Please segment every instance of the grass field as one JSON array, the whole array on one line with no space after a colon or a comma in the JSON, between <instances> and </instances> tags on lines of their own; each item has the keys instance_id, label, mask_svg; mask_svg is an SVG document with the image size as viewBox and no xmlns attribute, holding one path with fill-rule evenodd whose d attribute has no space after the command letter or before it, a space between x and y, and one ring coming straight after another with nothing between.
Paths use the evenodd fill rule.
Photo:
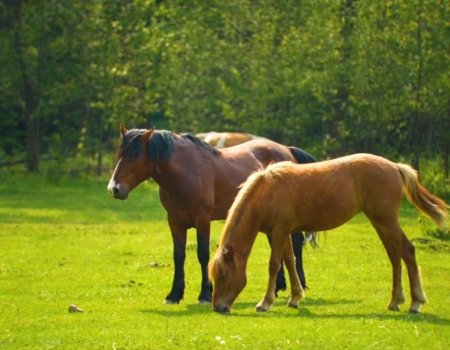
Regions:
<instances>
[{"instance_id":1,"label":"grass field","mask_svg":"<svg viewBox=\"0 0 450 350\"><path fill-rule=\"evenodd\" d=\"M171 286L173 269L171 238L155 185L147 183L136 189L127 201L113 200L106 192L106 180L64 179L28 177L0 178L0 349L244 349L448 349L450 345L450 243L430 238L424 234L418 212L405 202L401 214L402 225L409 238L414 240L429 302L418 315L408 314L409 291L405 272L403 279L408 302L400 312L387 312L391 286L391 268L383 248L375 233L363 216L358 216L342 227L321 236L319 249L305 248L305 267L310 288L298 310L285 307L289 293L283 292L270 313L255 313L255 305L263 296L266 286L269 249L265 236L259 235L249 261L247 286L236 302L230 315L215 314L210 305L197 305L200 282L200 271L196 256L195 234L190 230L188 238L185 299L178 305L164 305L163 301ZM214 222L211 246L212 253L217 243L223 222ZM69 304L75 304L84 309L84 313L68 313Z\"/></svg>"}]
</instances>

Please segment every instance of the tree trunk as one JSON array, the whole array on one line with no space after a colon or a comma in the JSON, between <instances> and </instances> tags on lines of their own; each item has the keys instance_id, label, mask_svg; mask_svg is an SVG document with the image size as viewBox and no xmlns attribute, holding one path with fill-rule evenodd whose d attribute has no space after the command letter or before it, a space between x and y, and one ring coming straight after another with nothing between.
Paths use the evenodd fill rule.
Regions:
<instances>
[{"instance_id":1,"label":"tree trunk","mask_svg":"<svg viewBox=\"0 0 450 350\"><path fill-rule=\"evenodd\" d=\"M99 123L98 148L97 149L97 175L100 176L102 175L103 165L103 127L104 129L103 117L101 114L99 117L100 120Z\"/></svg>"},{"instance_id":2,"label":"tree trunk","mask_svg":"<svg viewBox=\"0 0 450 350\"><path fill-rule=\"evenodd\" d=\"M20 72L20 95L24 104L23 115L26 125L26 151L27 157L26 166L28 171L33 172L39 171L39 146L40 142L39 120L35 113L38 102L37 92L27 69L23 53L22 30L21 31L22 21L21 15L22 11L22 1L18 0L13 3L14 29L14 48Z\"/></svg>"},{"instance_id":3,"label":"tree trunk","mask_svg":"<svg viewBox=\"0 0 450 350\"><path fill-rule=\"evenodd\" d=\"M422 131L423 123L421 122L422 98L421 92L423 84L423 63L422 40L423 12L423 0L419 0L417 23L417 54L418 60L416 89L415 106L413 125L412 135L413 139L413 156L412 163L416 170L420 171L420 150L422 135Z\"/></svg>"},{"instance_id":4,"label":"tree trunk","mask_svg":"<svg viewBox=\"0 0 450 350\"><path fill-rule=\"evenodd\" d=\"M351 53L352 49L351 42L353 32L355 12L354 0L342 0L340 11L343 22L341 30L342 41L342 45L340 48L340 53L341 59L338 76L337 89L333 104L334 114L334 118L330 132L331 136L338 141L340 149L335 150L339 152L342 147L347 147L341 143L344 141L339 129L341 123L347 124L349 116L350 83L351 69Z\"/></svg>"}]
</instances>

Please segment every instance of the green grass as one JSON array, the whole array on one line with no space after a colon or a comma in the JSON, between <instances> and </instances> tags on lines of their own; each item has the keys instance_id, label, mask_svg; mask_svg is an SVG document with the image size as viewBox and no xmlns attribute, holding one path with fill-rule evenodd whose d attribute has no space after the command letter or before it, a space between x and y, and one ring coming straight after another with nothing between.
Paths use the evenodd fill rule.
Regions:
<instances>
[{"instance_id":1,"label":"green grass","mask_svg":"<svg viewBox=\"0 0 450 350\"><path fill-rule=\"evenodd\" d=\"M403 227L410 239L416 239L417 253L429 302L418 316L407 313L408 303L398 312L387 312L391 286L391 268L384 250L375 233L363 216L358 216L346 225L321 236L319 249L306 248L304 255L309 290L298 311L286 307L288 292L282 293L271 312L262 314L255 312L255 305L263 296L266 286L269 249L265 236L259 235L249 261L247 286L237 300L230 315L220 315L211 311L211 306L196 304L201 281L194 232L189 231L187 252L185 299L178 305L164 305L163 301L171 286L173 270L171 238L155 185L147 183L134 190L128 201L113 200L106 192L106 180L70 179L48 179L26 176L0 179L0 349L83 349L301 349L447 349L450 343L450 242L424 237L416 210L405 203L401 215ZM217 244L223 222L214 222L211 249ZM84 309L84 313L70 315L66 309L73 303ZM409 301L406 273L403 279Z\"/></svg>"}]
</instances>

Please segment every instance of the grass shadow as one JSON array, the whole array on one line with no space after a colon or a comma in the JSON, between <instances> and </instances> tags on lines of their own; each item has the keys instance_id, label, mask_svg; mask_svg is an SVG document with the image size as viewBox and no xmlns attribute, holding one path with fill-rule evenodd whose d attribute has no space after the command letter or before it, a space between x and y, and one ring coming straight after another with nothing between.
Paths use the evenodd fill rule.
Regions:
<instances>
[{"instance_id":1,"label":"grass shadow","mask_svg":"<svg viewBox=\"0 0 450 350\"><path fill-rule=\"evenodd\" d=\"M187 304L184 308L182 303L179 304L171 305L165 305L161 308L149 309L142 309L138 311L141 313L156 314L162 316L182 316L200 314L204 314L212 311L212 304L201 304L195 303ZM328 300L322 298L314 299L309 298L301 303L299 310L303 310L305 306L328 306L360 303L362 300L350 300L346 299ZM237 303L233 305L233 310L242 310L255 309L257 301L253 302L247 302ZM277 298L277 305L273 308L282 310L283 304L287 305L288 298ZM270 316L270 312L266 314ZM233 313L229 314L233 316Z\"/></svg>"},{"instance_id":2,"label":"grass shadow","mask_svg":"<svg viewBox=\"0 0 450 350\"><path fill-rule=\"evenodd\" d=\"M141 313L146 314L155 314L160 316L169 317L178 317L190 315L202 314L206 314L210 312L213 312L211 304L204 304L195 303L191 304L187 304L184 308L182 304L165 305L161 308L149 309L143 309L137 310Z\"/></svg>"},{"instance_id":3,"label":"grass shadow","mask_svg":"<svg viewBox=\"0 0 450 350\"><path fill-rule=\"evenodd\" d=\"M424 313L415 314L407 312L396 312L388 311L380 313L370 313L366 314L362 313L338 314L321 314L312 312L309 308L299 308L299 315L293 315L307 318L322 319L360 319L385 320L392 320L415 323L424 323L445 326L450 326L450 319L441 317L437 315Z\"/></svg>"},{"instance_id":4,"label":"grass shadow","mask_svg":"<svg viewBox=\"0 0 450 350\"><path fill-rule=\"evenodd\" d=\"M320 298L319 299L306 301L302 303L298 310L289 308L285 305L277 305L270 311L266 313L258 313L255 309L256 303L250 302L237 303L233 305L232 312L228 314L214 314L220 316L238 318L253 318L255 319L263 317L273 318L280 317L287 318L324 319L359 320L363 319L370 320L377 320L381 321L392 320L413 323L418 323L431 324L443 326L450 326L450 319L441 317L437 315L425 313L414 314L406 312L396 312L388 311L377 313L348 313L344 314L334 313L321 313L312 310L319 306L326 306L361 303L361 300L351 300L341 299L328 301L324 299ZM164 308L148 309L143 309L139 310L140 313L149 314L154 314L165 317L180 317L198 315L205 315L213 313L211 304L187 304L182 309L180 304L177 305L165 305ZM243 310L253 310L248 313Z\"/></svg>"}]
</instances>

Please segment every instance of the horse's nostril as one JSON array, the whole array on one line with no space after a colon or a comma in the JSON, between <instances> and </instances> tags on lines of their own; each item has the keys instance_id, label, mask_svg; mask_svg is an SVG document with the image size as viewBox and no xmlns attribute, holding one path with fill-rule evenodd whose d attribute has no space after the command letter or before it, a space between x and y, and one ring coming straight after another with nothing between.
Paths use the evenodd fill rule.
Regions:
<instances>
[{"instance_id":1,"label":"horse's nostril","mask_svg":"<svg viewBox=\"0 0 450 350\"><path fill-rule=\"evenodd\" d=\"M116 186L115 185L112 189L113 195L116 196L119 194L119 188Z\"/></svg>"}]
</instances>

